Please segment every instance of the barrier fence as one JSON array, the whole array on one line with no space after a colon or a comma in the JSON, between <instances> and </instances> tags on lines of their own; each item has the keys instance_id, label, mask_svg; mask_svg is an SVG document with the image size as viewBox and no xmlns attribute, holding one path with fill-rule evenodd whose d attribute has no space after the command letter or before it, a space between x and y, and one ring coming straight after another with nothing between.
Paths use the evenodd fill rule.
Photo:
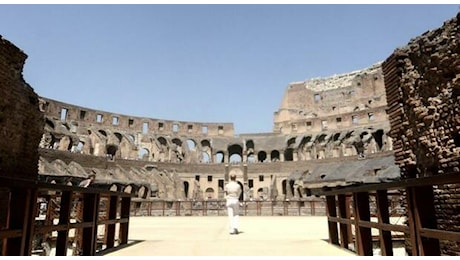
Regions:
<instances>
[{"instance_id":1,"label":"barrier fence","mask_svg":"<svg viewBox=\"0 0 460 260\"><path fill-rule=\"evenodd\" d=\"M114 248L121 245L127 244L131 198L131 194L120 192L115 192L92 188L84 188L71 186L43 183L28 180L0 177L0 243L2 255L22 256L27 255L94 255L105 250Z\"/></svg>"},{"instance_id":2,"label":"barrier fence","mask_svg":"<svg viewBox=\"0 0 460 260\"><path fill-rule=\"evenodd\" d=\"M131 206L131 215L134 216L222 216L227 215L227 210L225 204L225 200L170 200L133 198ZM283 201L257 200L242 201L240 204L240 215L249 216L326 216L326 205L324 199L319 198L314 200L287 200Z\"/></svg>"}]
</instances>

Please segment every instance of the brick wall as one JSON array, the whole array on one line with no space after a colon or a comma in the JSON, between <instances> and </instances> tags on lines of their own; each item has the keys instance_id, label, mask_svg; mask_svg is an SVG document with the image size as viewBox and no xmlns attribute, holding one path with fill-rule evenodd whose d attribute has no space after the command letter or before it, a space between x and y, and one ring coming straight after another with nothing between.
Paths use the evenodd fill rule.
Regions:
<instances>
[{"instance_id":1,"label":"brick wall","mask_svg":"<svg viewBox=\"0 0 460 260\"><path fill-rule=\"evenodd\" d=\"M426 32L422 35L411 40L406 47L398 49L383 63L383 67L391 128L390 135L394 139L393 146L395 153L395 160L401 169L401 173L404 178L413 178L451 173L460 173L460 36L460 12L456 17L444 23L440 28ZM442 185L435 188L435 206L438 228L458 232L460 228L460 185ZM460 247L458 243L447 243L441 241L442 254L449 255L460 255Z\"/></svg>"},{"instance_id":2,"label":"brick wall","mask_svg":"<svg viewBox=\"0 0 460 260\"><path fill-rule=\"evenodd\" d=\"M44 125L43 117L38 107L38 96L30 86L23 80L22 73L23 68L27 55L11 43L0 36L0 175L31 179L37 178L38 170L37 162L39 158L37 148L43 132Z\"/></svg>"}]
</instances>

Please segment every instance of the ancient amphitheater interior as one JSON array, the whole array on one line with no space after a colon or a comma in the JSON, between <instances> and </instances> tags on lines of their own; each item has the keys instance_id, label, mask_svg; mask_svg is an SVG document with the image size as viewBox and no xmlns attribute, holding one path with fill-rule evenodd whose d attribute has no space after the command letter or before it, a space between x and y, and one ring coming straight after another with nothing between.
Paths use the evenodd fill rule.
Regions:
<instances>
[{"instance_id":1,"label":"ancient amphitheater interior","mask_svg":"<svg viewBox=\"0 0 460 260\"><path fill-rule=\"evenodd\" d=\"M399 180L459 173L460 143L460 73L459 14L437 29L428 31L367 68L339 75L288 83L278 109L273 115L273 131L269 133L235 134L233 124L226 122L184 122L169 118L148 118L97 110L38 96L22 77L22 71L27 55L6 39L0 38L0 124L0 145L0 165L4 176L14 172L14 177L35 178L38 161L38 181L76 186L90 175L95 174L94 188L128 193L141 200L184 201L223 200L223 188L230 174L236 174L243 191L241 201L296 201L322 200L321 192L345 187L394 182ZM458 184L438 185L434 188L435 211L439 227L458 232L459 223ZM441 249L446 255L459 254L458 243L441 243ZM39 143L38 154L35 147Z\"/></svg>"}]
</instances>

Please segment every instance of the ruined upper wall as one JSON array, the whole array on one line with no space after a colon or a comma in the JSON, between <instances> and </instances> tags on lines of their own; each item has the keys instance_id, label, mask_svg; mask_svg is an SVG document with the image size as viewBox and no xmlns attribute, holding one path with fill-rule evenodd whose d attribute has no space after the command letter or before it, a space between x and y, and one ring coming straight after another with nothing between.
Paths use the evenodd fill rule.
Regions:
<instances>
[{"instance_id":1,"label":"ruined upper wall","mask_svg":"<svg viewBox=\"0 0 460 260\"><path fill-rule=\"evenodd\" d=\"M396 158L405 177L419 177L452 172L459 172L460 146L460 52L460 31L458 17L444 23L442 27L427 32L409 42L407 46L397 49L383 64L386 89L389 105L389 112L391 123L391 130L390 135L395 139L394 146Z\"/></svg>"},{"instance_id":2,"label":"ruined upper wall","mask_svg":"<svg viewBox=\"0 0 460 260\"><path fill-rule=\"evenodd\" d=\"M22 72L27 55L11 43L0 36L0 144L0 175L14 177L33 179L37 179L38 169L37 162L39 157L37 149L38 145L43 133L43 116L38 107L38 96L30 86L23 79Z\"/></svg>"},{"instance_id":3,"label":"ruined upper wall","mask_svg":"<svg viewBox=\"0 0 460 260\"><path fill-rule=\"evenodd\" d=\"M386 100L382 72L380 62L369 68L345 74L337 75L325 78L318 78L300 82L290 83L286 90L279 109L274 113L274 132L279 132L285 134L310 132L315 133L321 132L327 130L335 130L356 128L363 127L370 125L378 125L381 127L389 127L388 120L385 110L386 108Z\"/></svg>"},{"instance_id":4,"label":"ruined upper wall","mask_svg":"<svg viewBox=\"0 0 460 260\"><path fill-rule=\"evenodd\" d=\"M190 136L214 136L233 137L234 133L233 123L220 123L186 122L182 121L157 119L125 115L82 107L42 97L41 109L48 117L68 123L69 127L86 131L88 127L98 127L106 129L109 128L120 130L125 130L131 132L137 132L141 134L185 135Z\"/></svg>"}]
</instances>

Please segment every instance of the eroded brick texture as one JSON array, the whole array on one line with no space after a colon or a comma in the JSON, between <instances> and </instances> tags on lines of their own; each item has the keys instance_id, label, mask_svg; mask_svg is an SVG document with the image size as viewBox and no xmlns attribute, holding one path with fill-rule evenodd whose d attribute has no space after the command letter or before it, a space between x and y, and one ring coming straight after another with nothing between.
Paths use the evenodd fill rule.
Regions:
<instances>
[{"instance_id":1,"label":"eroded brick texture","mask_svg":"<svg viewBox=\"0 0 460 260\"><path fill-rule=\"evenodd\" d=\"M22 72L27 55L11 43L0 36L0 144L0 175L18 178L36 179L38 171L37 163L39 158L37 148L43 133L43 129L44 125L43 116L38 107L38 96L30 86L23 79Z\"/></svg>"},{"instance_id":2,"label":"eroded brick texture","mask_svg":"<svg viewBox=\"0 0 460 260\"><path fill-rule=\"evenodd\" d=\"M400 166L403 178L412 178L452 173L459 173L460 145L460 48L459 43L460 37L459 16L445 22L439 29L429 31L410 41L407 46L396 50L382 65L389 107L388 111L391 127L390 135L393 139L393 145L396 163ZM443 185L435 188L435 205L438 227L445 230L460 231L460 190L459 185ZM460 255L460 248L457 242L448 244L441 241L442 253L448 255Z\"/></svg>"}]
</instances>

